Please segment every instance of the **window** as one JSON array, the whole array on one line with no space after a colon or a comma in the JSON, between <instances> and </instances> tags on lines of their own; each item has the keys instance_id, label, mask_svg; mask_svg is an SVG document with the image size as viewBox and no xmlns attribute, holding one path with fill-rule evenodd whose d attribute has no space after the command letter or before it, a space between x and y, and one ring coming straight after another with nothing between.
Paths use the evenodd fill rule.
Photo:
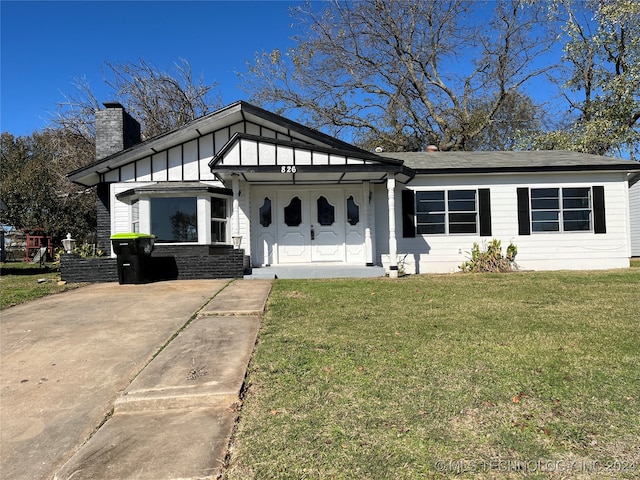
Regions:
<instances>
[{"instance_id":1,"label":"window","mask_svg":"<svg viewBox=\"0 0 640 480\"><path fill-rule=\"evenodd\" d=\"M591 228L591 188L562 188L563 206L563 225L564 231L589 231Z\"/></svg>"},{"instance_id":2,"label":"window","mask_svg":"<svg viewBox=\"0 0 640 480\"><path fill-rule=\"evenodd\" d=\"M136 233L140 233L140 228L139 205L139 200L134 200L131 205L131 231Z\"/></svg>"},{"instance_id":3,"label":"window","mask_svg":"<svg viewBox=\"0 0 640 480\"><path fill-rule=\"evenodd\" d=\"M478 221L477 190L451 190L447 191L428 191L416 192L417 234L474 234L478 232Z\"/></svg>"},{"instance_id":4,"label":"window","mask_svg":"<svg viewBox=\"0 0 640 480\"><path fill-rule=\"evenodd\" d=\"M285 224L290 227L299 226L302 222L302 207L301 198L297 197L292 198L289 204L284 209L284 216Z\"/></svg>"},{"instance_id":5,"label":"window","mask_svg":"<svg viewBox=\"0 0 640 480\"><path fill-rule=\"evenodd\" d=\"M270 226L272 222L271 201L268 197L265 197L263 204L259 209L260 223L262 226L266 228Z\"/></svg>"},{"instance_id":6,"label":"window","mask_svg":"<svg viewBox=\"0 0 640 480\"><path fill-rule=\"evenodd\" d=\"M227 203L226 199L218 197L211 197L211 243L227 243Z\"/></svg>"},{"instance_id":7,"label":"window","mask_svg":"<svg viewBox=\"0 0 640 480\"><path fill-rule=\"evenodd\" d=\"M591 217L592 211L590 187L570 187L568 188L534 188L530 189L531 203L531 232L591 231Z\"/></svg>"},{"instance_id":8,"label":"window","mask_svg":"<svg viewBox=\"0 0 640 480\"><path fill-rule=\"evenodd\" d=\"M359 207L355 201L353 195L350 195L347 200L347 220L350 225L354 226L359 223Z\"/></svg>"},{"instance_id":9,"label":"window","mask_svg":"<svg viewBox=\"0 0 640 480\"><path fill-rule=\"evenodd\" d=\"M335 221L335 208L329 202L326 197L320 196L317 200L317 221L320 225L324 226L328 226L332 225Z\"/></svg>"},{"instance_id":10,"label":"window","mask_svg":"<svg viewBox=\"0 0 640 480\"><path fill-rule=\"evenodd\" d=\"M186 242L197 242L198 238L197 225L197 199L193 197L150 198L151 220L151 233L156 236L156 242L169 242L173 243Z\"/></svg>"},{"instance_id":11,"label":"window","mask_svg":"<svg viewBox=\"0 0 640 480\"><path fill-rule=\"evenodd\" d=\"M534 232L552 232L560 230L560 201L558 188L541 188L537 189L531 189L531 230Z\"/></svg>"},{"instance_id":12,"label":"window","mask_svg":"<svg viewBox=\"0 0 640 480\"><path fill-rule=\"evenodd\" d=\"M469 234L473 234L477 232L477 215L476 194L476 190L459 190L448 192L448 207L449 233L454 234L459 234L464 233Z\"/></svg>"},{"instance_id":13,"label":"window","mask_svg":"<svg viewBox=\"0 0 640 480\"><path fill-rule=\"evenodd\" d=\"M596 234L606 234L605 199L603 186L594 186L592 187L535 188L522 187L517 189L519 235L528 235L532 232L553 232L592 231Z\"/></svg>"}]
</instances>

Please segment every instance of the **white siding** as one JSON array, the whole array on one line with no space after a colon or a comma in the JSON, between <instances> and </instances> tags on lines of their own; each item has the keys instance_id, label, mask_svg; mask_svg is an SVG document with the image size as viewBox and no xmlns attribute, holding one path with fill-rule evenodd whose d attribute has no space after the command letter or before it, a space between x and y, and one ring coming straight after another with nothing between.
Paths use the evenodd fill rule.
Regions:
<instances>
[{"instance_id":1,"label":"white siding","mask_svg":"<svg viewBox=\"0 0 640 480\"><path fill-rule=\"evenodd\" d=\"M116 195L135 187L140 186L149 185L149 183L115 183L110 185L111 217L111 231L112 235L118 233L129 233L132 229L130 203L121 201L117 199ZM116 256L112 251L110 256Z\"/></svg>"},{"instance_id":2,"label":"white siding","mask_svg":"<svg viewBox=\"0 0 640 480\"><path fill-rule=\"evenodd\" d=\"M195 181L200 180L198 158L198 144L197 140L194 140L183 145L183 176L182 180L191 181Z\"/></svg>"},{"instance_id":3,"label":"white siding","mask_svg":"<svg viewBox=\"0 0 640 480\"><path fill-rule=\"evenodd\" d=\"M168 181L178 181L182 180L183 176L182 159L182 148L180 146L172 148L168 152Z\"/></svg>"},{"instance_id":4,"label":"white siding","mask_svg":"<svg viewBox=\"0 0 640 480\"><path fill-rule=\"evenodd\" d=\"M199 160L200 178L203 180L214 180L215 176L212 174L208 164L213 159L214 143L213 145L214 138L213 134L209 134L199 139Z\"/></svg>"},{"instance_id":5,"label":"white siding","mask_svg":"<svg viewBox=\"0 0 640 480\"><path fill-rule=\"evenodd\" d=\"M166 181L168 178L168 172L167 167L168 163L167 156L167 151L153 155L152 160L152 179L155 181Z\"/></svg>"},{"instance_id":6,"label":"white siding","mask_svg":"<svg viewBox=\"0 0 640 480\"><path fill-rule=\"evenodd\" d=\"M640 180L629 188L629 202L630 222L631 252L631 256L640 257Z\"/></svg>"},{"instance_id":7,"label":"white siding","mask_svg":"<svg viewBox=\"0 0 640 480\"><path fill-rule=\"evenodd\" d=\"M575 173L571 174L539 174L525 175L466 175L450 176L438 175L417 177L408 185L413 191L490 188L491 201L492 235L486 238L475 235L418 235L414 238L402 238L401 195L397 190L396 214L398 254L410 253L409 261L415 263L418 273L437 272L454 272L462 262L466 260L474 242L483 243L495 238L501 240L504 250L511 241L518 247L517 262L521 269L545 270L618 268L629 266L629 253L627 217L628 207L624 174ZM536 188L578 186L590 187L595 185L604 185L605 198L606 234L596 234L592 232L537 233L520 236L518 232L517 187L531 187ZM388 229L386 188L377 184L375 198L378 254L378 258L388 251Z\"/></svg>"}]
</instances>

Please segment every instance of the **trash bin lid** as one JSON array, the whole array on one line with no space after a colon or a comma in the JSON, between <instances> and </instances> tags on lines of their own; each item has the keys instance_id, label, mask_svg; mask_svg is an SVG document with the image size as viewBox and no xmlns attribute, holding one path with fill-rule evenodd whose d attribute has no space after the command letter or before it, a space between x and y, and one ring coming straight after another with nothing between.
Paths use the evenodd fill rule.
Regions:
<instances>
[{"instance_id":1,"label":"trash bin lid","mask_svg":"<svg viewBox=\"0 0 640 480\"><path fill-rule=\"evenodd\" d=\"M150 234L137 233L133 232L129 232L127 233L119 233L115 234L110 237L111 240L124 240L129 239L150 238L155 238L155 236Z\"/></svg>"}]
</instances>

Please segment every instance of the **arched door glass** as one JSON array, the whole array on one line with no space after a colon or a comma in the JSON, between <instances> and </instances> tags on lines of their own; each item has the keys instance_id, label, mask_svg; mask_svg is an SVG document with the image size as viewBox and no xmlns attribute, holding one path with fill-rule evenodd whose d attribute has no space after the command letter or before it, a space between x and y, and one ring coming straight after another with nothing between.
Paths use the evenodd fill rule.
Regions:
<instances>
[{"instance_id":1,"label":"arched door glass","mask_svg":"<svg viewBox=\"0 0 640 480\"><path fill-rule=\"evenodd\" d=\"M347 200L347 220L349 224L353 226L359 224L359 207L356 203L352 194Z\"/></svg>"},{"instance_id":2,"label":"arched door glass","mask_svg":"<svg viewBox=\"0 0 640 480\"><path fill-rule=\"evenodd\" d=\"M302 203L300 198L296 196L297 197L292 198L289 204L284 209L284 216L285 224L291 227L295 226L299 226L302 222L301 214L302 208Z\"/></svg>"},{"instance_id":3,"label":"arched door glass","mask_svg":"<svg viewBox=\"0 0 640 480\"><path fill-rule=\"evenodd\" d=\"M260 221L261 225L266 228L270 226L272 222L271 201L268 197L265 197L263 204L259 209Z\"/></svg>"},{"instance_id":4,"label":"arched door glass","mask_svg":"<svg viewBox=\"0 0 640 480\"><path fill-rule=\"evenodd\" d=\"M324 226L328 226L332 225L335 221L335 210L334 206L330 204L326 197L320 196L317 200L317 221L320 225Z\"/></svg>"}]
</instances>

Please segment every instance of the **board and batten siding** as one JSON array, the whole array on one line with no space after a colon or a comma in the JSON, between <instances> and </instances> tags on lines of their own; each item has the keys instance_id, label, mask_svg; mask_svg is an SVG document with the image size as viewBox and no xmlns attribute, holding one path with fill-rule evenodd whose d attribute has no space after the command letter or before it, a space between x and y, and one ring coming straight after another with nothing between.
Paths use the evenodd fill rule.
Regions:
<instances>
[{"instance_id":1,"label":"board and batten siding","mask_svg":"<svg viewBox=\"0 0 640 480\"><path fill-rule=\"evenodd\" d=\"M640 179L635 184L630 186L629 191L629 201L630 223L631 251L631 256L636 257L640 257Z\"/></svg>"},{"instance_id":2,"label":"board and batten siding","mask_svg":"<svg viewBox=\"0 0 640 480\"><path fill-rule=\"evenodd\" d=\"M494 238L502 241L503 252L511 241L519 248L516 262L521 270L545 270L625 268L629 266L630 249L629 244L627 186L623 173L531 173L533 174L475 175L419 175L406 187L414 191L439 190L489 189L491 209L491 235L482 237L478 234L417 235L412 238L403 238L400 192L396 191L396 233L399 255L408 254L404 261L408 267L408 273L442 273L458 271L460 264L467 260L474 242L482 244ZM606 233L582 232L533 233L519 236L518 223L517 189L522 187L535 188L591 187L604 186ZM376 211L384 213L376 215L378 253L384 264L384 253L388 251L388 221L384 218L387 211L384 187L377 186L376 197Z\"/></svg>"},{"instance_id":3,"label":"board and batten siding","mask_svg":"<svg viewBox=\"0 0 640 480\"><path fill-rule=\"evenodd\" d=\"M213 158L227 143L235 133L245 133L267 137L288 140L294 139L290 136L247 121L243 121L220 129L197 138L155 153L114 169L104 174L102 180L109 183L130 182L185 181L214 181L216 178L209 167L209 163Z\"/></svg>"}]
</instances>

